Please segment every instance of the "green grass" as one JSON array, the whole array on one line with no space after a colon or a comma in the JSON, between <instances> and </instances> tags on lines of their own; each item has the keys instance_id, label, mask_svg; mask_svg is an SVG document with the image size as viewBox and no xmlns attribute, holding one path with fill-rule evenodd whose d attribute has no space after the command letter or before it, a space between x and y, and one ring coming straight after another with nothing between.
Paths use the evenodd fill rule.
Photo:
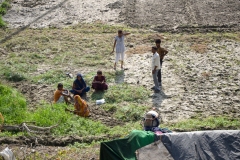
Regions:
<instances>
[{"instance_id":1,"label":"green grass","mask_svg":"<svg viewBox=\"0 0 240 160\"><path fill-rule=\"evenodd\" d=\"M27 115L26 110L27 112L27 107L25 98L19 93L16 90L4 85L0 84L0 111L4 117L4 120L6 124L17 124L22 123L22 120L26 118Z\"/></svg>"},{"instance_id":2,"label":"green grass","mask_svg":"<svg viewBox=\"0 0 240 160\"><path fill-rule=\"evenodd\" d=\"M214 116L216 117L211 116L210 117L204 118L198 117L190 119L189 119L172 124L169 124L167 125L170 129L175 130L185 131L204 130L213 130L220 129L218 130L227 129L240 129L240 122L238 118L234 118L227 116Z\"/></svg>"},{"instance_id":3,"label":"green grass","mask_svg":"<svg viewBox=\"0 0 240 160\"><path fill-rule=\"evenodd\" d=\"M128 84L122 83L124 84L117 84L111 87L105 94L105 96L106 102L111 103L120 103L124 101L127 102L142 102L149 96L150 92L145 88L141 86L132 86Z\"/></svg>"},{"instance_id":4,"label":"green grass","mask_svg":"<svg viewBox=\"0 0 240 160\"><path fill-rule=\"evenodd\" d=\"M6 14L8 9L11 7L10 4L10 0L7 0L3 1L0 5L0 28L2 28L6 27L6 23L3 21L2 16Z\"/></svg>"},{"instance_id":5,"label":"green grass","mask_svg":"<svg viewBox=\"0 0 240 160\"><path fill-rule=\"evenodd\" d=\"M149 108L145 106L140 105L136 103L137 104L132 103L129 103L125 104L120 104L115 114L116 118L117 118L122 121L127 122L134 122L139 121L141 120L143 116L147 109L148 111L149 109Z\"/></svg>"},{"instance_id":6,"label":"green grass","mask_svg":"<svg viewBox=\"0 0 240 160\"><path fill-rule=\"evenodd\" d=\"M3 20L1 14L0 17L0 28L2 28L6 26L6 24Z\"/></svg>"},{"instance_id":7,"label":"green grass","mask_svg":"<svg viewBox=\"0 0 240 160\"><path fill-rule=\"evenodd\" d=\"M12 71L9 69L5 69L3 74L5 78L9 81L18 82L26 79L25 75L22 74L24 73L17 73L13 71Z\"/></svg>"},{"instance_id":8,"label":"green grass","mask_svg":"<svg viewBox=\"0 0 240 160\"><path fill-rule=\"evenodd\" d=\"M132 130L134 126L137 126L130 123L120 127L126 131L122 132L119 132L119 127L116 127L116 131L105 125L100 122L80 117L64 111L66 107L69 107L64 104L55 104L51 105L46 103L41 106L38 106L37 109L32 112L27 110L26 101L24 97L15 90L10 87L4 85L0 85L0 94L4 96L0 96L0 111L3 115L5 120L5 124L20 124L24 122L35 122L35 125L44 127L59 124L58 127L52 130L52 134L57 136L64 135L71 135L86 136L91 135L116 134L118 133L125 134L130 131L130 127ZM130 105L128 108L124 107L125 109L119 111L120 115L129 114L130 119L127 119L129 122L137 119L132 119L134 117L133 113L137 112L141 112L141 107L137 107L136 105ZM8 132L0 133L6 136L12 135ZM132 127L128 126L132 125ZM133 112L129 113L126 112Z\"/></svg>"},{"instance_id":9,"label":"green grass","mask_svg":"<svg viewBox=\"0 0 240 160\"><path fill-rule=\"evenodd\" d=\"M49 70L45 72L46 73L40 74L38 75L33 77L33 81L34 83L43 84L52 84L60 82L67 79L66 73L61 70Z\"/></svg>"}]
</instances>

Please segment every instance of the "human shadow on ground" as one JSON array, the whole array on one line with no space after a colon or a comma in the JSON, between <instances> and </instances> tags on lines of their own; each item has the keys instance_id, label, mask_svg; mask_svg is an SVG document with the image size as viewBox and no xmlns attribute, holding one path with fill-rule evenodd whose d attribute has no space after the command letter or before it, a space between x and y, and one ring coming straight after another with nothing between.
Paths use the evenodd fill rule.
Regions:
<instances>
[{"instance_id":1,"label":"human shadow on ground","mask_svg":"<svg viewBox=\"0 0 240 160\"><path fill-rule=\"evenodd\" d=\"M172 97L170 95L166 95L163 88L162 87L159 93L154 93L154 90L153 92L152 90L153 94L151 95L152 99L152 107L160 108L162 103L165 99L168 99Z\"/></svg>"},{"instance_id":2,"label":"human shadow on ground","mask_svg":"<svg viewBox=\"0 0 240 160\"><path fill-rule=\"evenodd\" d=\"M117 69L115 79L115 83L124 83L125 75L124 70L120 70L118 71Z\"/></svg>"},{"instance_id":3,"label":"human shadow on ground","mask_svg":"<svg viewBox=\"0 0 240 160\"><path fill-rule=\"evenodd\" d=\"M42 19L42 18L50 13L56 9L64 4L68 1L70 0L63 0L62 2L48 10L48 11L38 17L27 25L20 28L16 31L12 33L4 38L0 40L0 43L3 43L9 40L13 37L26 29L32 24L36 22L40 19Z\"/></svg>"},{"instance_id":4,"label":"human shadow on ground","mask_svg":"<svg viewBox=\"0 0 240 160\"><path fill-rule=\"evenodd\" d=\"M99 100L104 98L105 91L94 91L91 96L91 99L94 100Z\"/></svg>"}]
</instances>

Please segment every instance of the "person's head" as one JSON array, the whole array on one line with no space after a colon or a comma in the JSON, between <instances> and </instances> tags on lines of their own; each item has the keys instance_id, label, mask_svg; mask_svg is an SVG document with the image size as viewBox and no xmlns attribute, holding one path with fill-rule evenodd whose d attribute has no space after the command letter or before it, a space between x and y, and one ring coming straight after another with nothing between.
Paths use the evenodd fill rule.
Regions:
<instances>
[{"instance_id":1,"label":"person's head","mask_svg":"<svg viewBox=\"0 0 240 160\"><path fill-rule=\"evenodd\" d=\"M80 80L78 81L82 80L82 75L81 74L77 74L77 80Z\"/></svg>"},{"instance_id":2,"label":"person's head","mask_svg":"<svg viewBox=\"0 0 240 160\"><path fill-rule=\"evenodd\" d=\"M100 70L97 71L97 76L100 77L102 76L102 71Z\"/></svg>"},{"instance_id":3,"label":"person's head","mask_svg":"<svg viewBox=\"0 0 240 160\"><path fill-rule=\"evenodd\" d=\"M62 90L63 88L63 84L62 83L58 83L58 87L57 85L58 90Z\"/></svg>"},{"instance_id":4,"label":"person's head","mask_svg":"<svg viewBox=\"0 0 240 160\"><path fill-rule=\"evenodd\" d=\"M161 39L156 39L155 42L157 47L160 47L161 41Z\"/></svg>"},{"instance_id":5,"label":"person's head","mask_svg":"<svg viewBox=\"0 0 240 160\"><path fill-rule=\"evenodd\" d=\"M156 53L157 52L157 48L158 47L154 46L152 48L152 53Z\"/></svg>"},{"instance_id":6,"label":"person's head","mask_svg":"<svg viewBox=\"0 0 240 160\"><path fill-rule=\"evenodd\" d=\"M75 102L76 101L79 99L80 99L82 98L78 95L75 95L74 98Z\"/></svg>"},{"instance_id":7,"label":"person's head","mask_svg":"<svg viewBox=\"0 0 240 160\"><path fill-rule=\"evenodd\" d=\"M122 30L118 30L118 36L121 37L123 35L123 31Z\"/></svg>"}]
</instances>

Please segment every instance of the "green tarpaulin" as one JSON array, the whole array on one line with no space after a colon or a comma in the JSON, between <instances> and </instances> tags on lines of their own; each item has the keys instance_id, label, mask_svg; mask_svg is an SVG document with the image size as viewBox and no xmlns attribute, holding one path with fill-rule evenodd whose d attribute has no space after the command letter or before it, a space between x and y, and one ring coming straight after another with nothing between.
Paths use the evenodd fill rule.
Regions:
<instances>
[{"instance_id":1,"label":"green tarpaulin","mask_svg":"<svg viewBox=\"0 0 240 160\"><path fill-rule=\"evenodd\" d=\"M136 158L135 152L136 150L154 142L155 136L154 132L148 131L133 130L128 136L124 138L111 141L107 142L103 142L101 143L100 152L100 160L135 160Z\"/></svg>"}]
</instances>

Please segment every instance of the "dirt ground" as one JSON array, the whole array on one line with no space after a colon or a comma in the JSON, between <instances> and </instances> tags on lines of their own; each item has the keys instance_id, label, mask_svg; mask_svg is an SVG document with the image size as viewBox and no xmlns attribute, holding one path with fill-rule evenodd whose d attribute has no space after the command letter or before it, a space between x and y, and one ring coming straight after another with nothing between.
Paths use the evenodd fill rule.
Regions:
<instances>
[{"instance_id":1,"label":"dirt ground","mask_svg":"<svg viewBox=\"0 0 240 160\"><path fill-rule=\"evenodd\" d=\"M240 77L239 71L240 67L237 63L240 59L240 43L231 40L221 41L207 45L207 51L203 55L197 47L197 52L191 49L191 44L194 45L194 38L189 43L169 42L163 43L163 46L169 50L169 54L165 58L162 68L162 73L163 85L160 93L153 93L148 97L146 97L146 104L153 107L158 107L162 121L169 122L175 122L179 120L189 118L198 114L206 117L210 115L222 115L226 114L235 117L240 117L239 111L240 107L239 95ZM149 51L149 46L139 45L134 44L133 47L128 49L125 60L125 69L122 75L118 79L117 83L126 83L136 85L141 85L148 89L152 87L153 83L150 70L151 53ZM10 145L1 146L0 150L7 146L12 148L17 151L19 156L24 153L34 155L33 151L37 151L41 154L47 153L53 157L58 153L70 148L59 145L54 146L43 146L43 145L31 147L30 144L34 144L34 139L28 141L24 138L20 144L17 138L16 140L11 141ZM52 101L51 96L54 90L53 86L42 85L38 86L31 84L27 84L24 82L20 82L13 85L17 88L26 96L31 105L37 104L42 100ZM111 114L105 111L92 103L91 108L92 114L91 118L99 120L108 126L121 125L121 122L113 118ZM76 139L68 139L65 141L59 139L59 141L66 142L76 141ZM227 56L225 55L227 51L232 52ZM46 138L45 142L54 141ZM182 50L177 50L177 48L186 48ZM93 160L98 158L95 154ZM116 70L120 70L119 64ZM0 141L6 143L6 139ZM92 159L90 157L81 159ZM18 146L13 144L18 142ZM37 96L41 98L36 99ZM110 59L113 60L114 56ZM35 92L37 88L38 92Z\"/></svg>"},{"instance_id":2,"label":"dirt ground","mask_svg":"<svg viewBox=\"0 0 240 160\"><path fill-rule=\"evenodd\" d=\"M78 0L12 0L12 7L4 17L4 21L8 22L9 26L14 28L28 26L35 28L50 27L57 27L69 25L75 25L80 22L82 23L86 23L98 21L111 24L122 23L135 27L145 27L154 29L160 31L170 31L177 32L198 30L196 31L219 31L240 30L240 2L235 0L204 0L197 2L193 0L178 0L180 1L172 0L164 0L158 3L152 0L93 0L84 1Z\"/></svg>"},{"instance_id":3,"label":"dirt ground","mask_svg":"<svg viewBox=\"0 0 240 160\"><path fill-rule=\"evenodd\" d=\"M236 71L240 68L235 61L240 58L239 51L240 43L232 41L221 41L207 46L207 54L195 53L194 50L188 50L184 49L179 51L175 49L180 47L185 48L191 48L189 43L182 44L177 42L167 42L163 45L169 50L169 54L166 57L162 66L163 82L162 92L158 94L153 93L150 97L146 97L146 103L150 106L159 108L160 112L163 113L161 117L163 121L172 122L179 121L177 120L188 118L197 113L207 112L205 116L214 114L217 115L225 112L238 117L238 112L235 113L239 106L238 98L239 90L239 73ZM150 89L153 85L150 69L151 54L149 45L135 45L133 46L127 50L125 60L125 71L117 79L116 83L125 83L144 86L146 89ZM29 84L29 82L21 82L13 83L11 84L27 97L28 105L33 107L42 101L52 102L52 95L55 89L55 86ZM114 119L111 114L106 112L94 104L91 104L92 116L93 119L98 119L111 126L114 124L122 124ZM226 51L231 51L232 55L225 56ZM85 68L83 74L92 71ZM215 48L224 45L225 47L216 50ZM226 105L230 105L235 108L223 107ZM41 71L48 70L48 68L42 68ZM114 56L109 60L114 61ZM117 70L121 70L119 64ZM229 77L234 77L233 79L229 79ZM228 83L230 85L222 85ZM109 70L113 70L111 67Z\"/></svg>"},{"instance_id":4,"label":"dirt ground","mask_svg":"<svg viewBox=\"0 0 240 160\"><path fill-rule=\"evenodd\" d=\"M159 31L170 31L176 32L197 30L200 31L231 31L239 30L240 26L240 1L233 0L221 1L217 0L209 1L205 0L200 2L182 0L178 1L169 0L156 4L155 1L131 0L114 1L110 0L95 1L91 0L86 1L74 0L13 0L11 8L4 18L12 28L28 26L33 28L52 27L59 27L69 25L74 25L80 22L89 22L100 21L112 24L123 23L129 25L138 27L140 26L150 28ZM181 40L171 41L164 41L163 46L169 50L169 54L165 57L162 68L162 73L163 85L160 93L153 93L147 98L145 103L152 107L158 107L162 121L169 122L174 122L200 114L204 117L211 115L228 115L239 118L240 102L239 98L240 94L240 68L239 64L240 60L240 45L239 41L227 40L220 40L212 43L204 44L194 39L189 39L188 43L181 43ZM146 89L150 89L153 84L150 68L150 63L151 57L150 48L151 44L146 44L143 40L142 44L136 44L128 40L126 44L128 49L126 54L125 63L125 69L122 75L118 77L117 83L125 83L144 86ZM35 150L40 154L49 154L43 159L57 159L55 155L64 154L64 150L70 150L70 147L56 146L45 146L35 144L34 140L28 141L22 137L22 143L17 139L10 140L6 139L1 142L11 141L11 145L0 145L0 151L7 146L11 148L23 159L28 155L34 156ZM45 85L39 85L31 84L22 82L11 84L27 97L28 105L33 106L44 100L48 102L52 102L52 95L56 87ZM92 115L91 119L96 119L101 121L108 126L121 125L121 122L113 118L111 114L92 104L91 107ZM86 150L82 149L65 158L66 159L98 159L98 155L90 155L91 150ZM38 72L43 72L50 68L44 67ZM96 146L93 152L99 152L99 146ZM91 70L85 69L83 73L89 72ZM162 37L159 35L153 35L153 37ZM70 137L67 141L74 140ZM114 61L114 55L110 60ZM119 65L117 70L120 70Z\"/></svg>"}]
</instances>

